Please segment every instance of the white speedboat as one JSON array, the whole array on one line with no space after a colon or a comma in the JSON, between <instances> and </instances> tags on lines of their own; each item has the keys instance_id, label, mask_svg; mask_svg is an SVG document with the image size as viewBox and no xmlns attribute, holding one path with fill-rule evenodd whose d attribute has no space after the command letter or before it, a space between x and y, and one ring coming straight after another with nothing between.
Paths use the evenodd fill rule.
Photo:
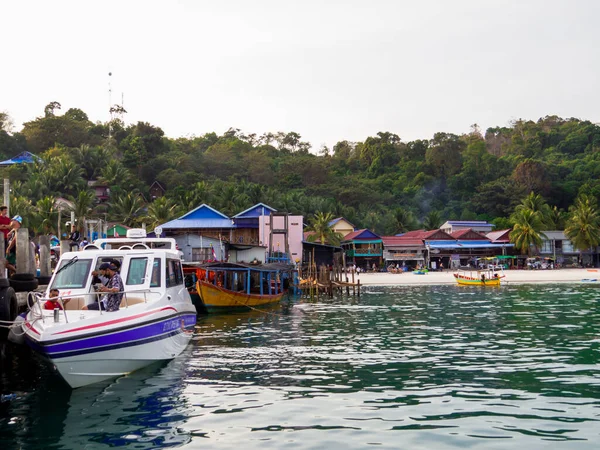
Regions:
<instances>
[{"instance_id":1,"label":"white speedboat","mask_svg":"<svg viewBox=\"0 0 600 450\"><path fill-rule=\"evenodd\" d=\"M71 387L75 388L129 373L156 361L171 359L179 355L190 341L196 321L196 310L185 287L180 257L173 238L147 238L144 229L128 230L127 238L100 239L77 252L69 252L62 255L45 295L29 295L35 299L22 325L27 343L37 352L49 359ZM96 302L103 294L96 292L92 279L92 271L97 270L101 264L116 260L120 265L120 274L123 280L124 294L119 310L112 312L82 309L86 305ZM51 289L59 289L59 301L65 306L62 311L44 310L44 304Z\"/></svg>"}]
</instances>

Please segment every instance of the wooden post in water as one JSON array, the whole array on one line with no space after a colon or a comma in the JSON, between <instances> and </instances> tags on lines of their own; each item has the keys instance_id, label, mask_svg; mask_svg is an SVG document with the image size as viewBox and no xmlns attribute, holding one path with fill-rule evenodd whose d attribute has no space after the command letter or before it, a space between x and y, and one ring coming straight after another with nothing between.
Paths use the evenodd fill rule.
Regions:
<instances>
[{"instance_id":1,"label":"wooden post in water","mask_svg":"<svg viewBox=\"0 0 600 450\"><path fill-rule=\"evenodd\" d=\"M16 263L17 273L33 273L30 262L30 251L31 247L29 239L29 233L27 228L20 228L17 232L16 259Z\"/></svg>"},{"instance_id":2,"label":"wooden post in water","mask_svg":"<svg viewBox=\"0 0 600 450\"><path fill-rule=\"evenodd\" d=\"M39 263L40 269L40 276L46 277L51 275L50 247L50 239L48 235L43 235L39 237L40 253L40 259Z\"/></svg>"}]
</instances>

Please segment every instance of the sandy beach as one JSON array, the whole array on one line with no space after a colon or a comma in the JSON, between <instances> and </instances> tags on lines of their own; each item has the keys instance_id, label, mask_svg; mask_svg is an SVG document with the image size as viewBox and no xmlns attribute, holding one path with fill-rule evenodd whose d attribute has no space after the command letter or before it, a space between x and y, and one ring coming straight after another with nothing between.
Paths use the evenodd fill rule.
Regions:
<instances>
[{"instance_id":1,"label":"sandy beach","mask_svg":"<svg viewBox=\"0 0 600 450\"><path fill-rule=\"evenodd\" d=\"M596 282L600 284L600 269L559 269L555 270L509 270L504 272L503 284L509 284L542 283L546 284L551 283L591 283ZM443 272L428 272L427 274L417 275L411 272L398 274L386 273L361 273L357 275L362 285L382 286L399 285L426 285L449 284L456 284L452 271L445 271Z\"/></svg>"}]
</instances>

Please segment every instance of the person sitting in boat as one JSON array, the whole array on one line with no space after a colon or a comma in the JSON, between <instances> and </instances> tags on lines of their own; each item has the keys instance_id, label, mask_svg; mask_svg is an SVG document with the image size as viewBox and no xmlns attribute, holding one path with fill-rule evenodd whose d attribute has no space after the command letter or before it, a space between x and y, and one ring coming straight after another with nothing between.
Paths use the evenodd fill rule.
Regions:
<instances>
[{"instance_id":1,"label":"person sitting in boat","mask_svg":"<svg viewBox=\"0 0 600 450\"><path fill-rule=\"evenodd\" d=\"M118 311L123 295L124 286L116 265L111 262L106 270L106 272L110 279L107 286L100 286L99 292L104 292L108 294L100 302L87 305L82 309L97 310L100 308L108 312Z\"/></svg>"},{"instance_id":2,"label":"person sitting in boat","mask_svg":"<svg viewBox=\"0 0 600 450\"><path fill-rule=\"evenodd\" d=\"M97 271L92 271L92 277L93 275L92 284L96 285L100 283L105 286L106 286L109 280L109 278L107 274L106 275L106 270L111 265L108 263L102 263L99 267Z\"/></svg>"},{"instance_id":3,"label":"person sitting in boat","mask_svg":"<svg viewBox=\"0 0 600 450\"><path fill-rule=\"evenodd\" d=\"M51 289L49 293L49 300L47 300L44 304L44 309L47 310L53 310L56 308L63 310L63 307L59 301L59 290L57 289ZM66 305L69 301L71 299L65 299L62 303Z\"/></svg>"}]
</instances>

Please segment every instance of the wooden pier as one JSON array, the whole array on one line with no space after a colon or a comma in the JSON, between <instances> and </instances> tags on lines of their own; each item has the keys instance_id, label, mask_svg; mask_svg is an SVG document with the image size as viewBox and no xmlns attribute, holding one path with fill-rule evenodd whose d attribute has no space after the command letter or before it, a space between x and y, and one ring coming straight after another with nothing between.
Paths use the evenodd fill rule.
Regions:
<instances>
[{"instance_id":1,"label":"wooden pier","mask_svg":"<svg viewBox=\"0 0 600 450\"><path fill-rule=\"evenodd\" d=\"M343 254L341 260L336 260L332 266L323 265L317 266L314 260L314 253L309 256L309 263L298 269L298 285L296 286L301 292L303 296L317 299L321 296L333 298L335 294L360 297L360 280L355 279L355 272L346 270L345 258Z\"/></svg>"}]
</instances>

